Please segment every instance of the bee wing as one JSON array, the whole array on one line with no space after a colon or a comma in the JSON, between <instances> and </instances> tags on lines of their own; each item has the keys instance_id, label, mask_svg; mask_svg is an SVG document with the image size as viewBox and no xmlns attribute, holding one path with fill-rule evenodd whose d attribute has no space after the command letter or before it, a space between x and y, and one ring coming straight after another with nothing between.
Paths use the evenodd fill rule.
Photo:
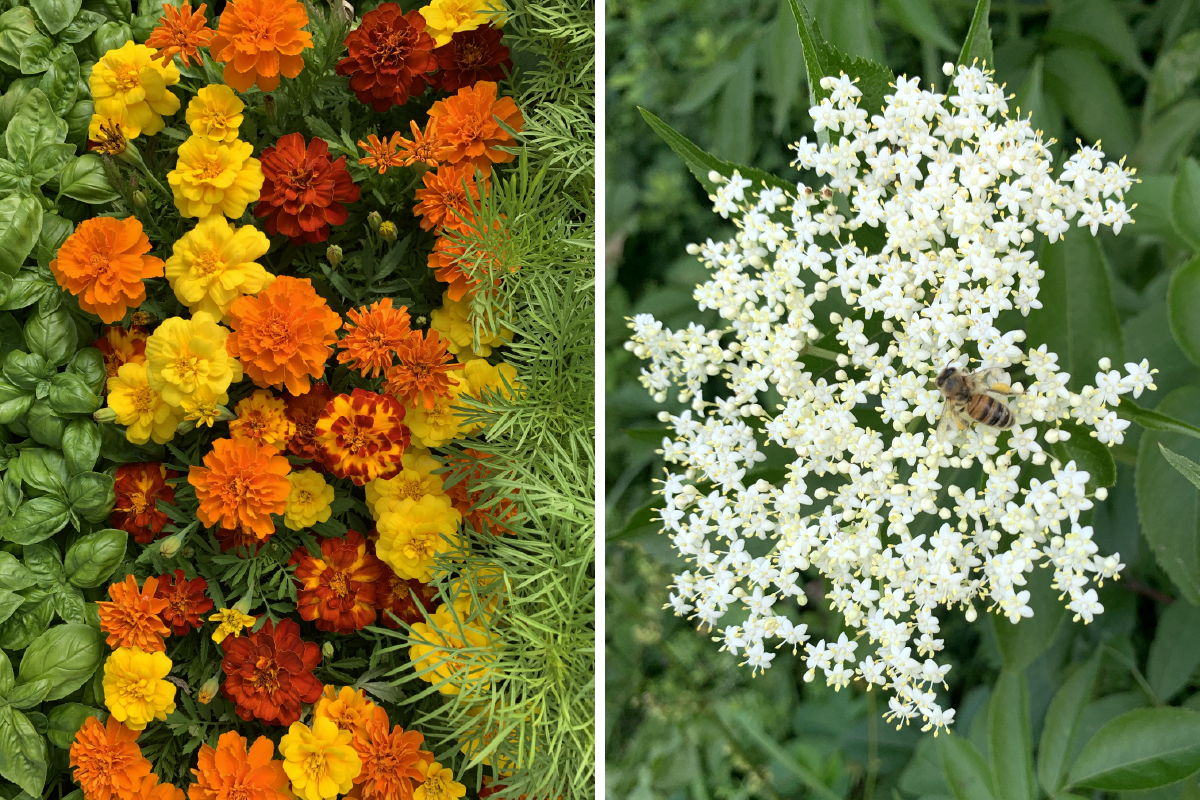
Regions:
<instances>
[{"instance_id":1,"label":"bee wing","mask_svg":"<svg viewBox=\"0 0 1200 800\"><path fill-rule=\"evenodd\" d=\"M964 427L960 412L948 402L946 402L937 429L937 439L944 444L950 443L957 435L958 431Z\"/></svg>"}]
</instances>

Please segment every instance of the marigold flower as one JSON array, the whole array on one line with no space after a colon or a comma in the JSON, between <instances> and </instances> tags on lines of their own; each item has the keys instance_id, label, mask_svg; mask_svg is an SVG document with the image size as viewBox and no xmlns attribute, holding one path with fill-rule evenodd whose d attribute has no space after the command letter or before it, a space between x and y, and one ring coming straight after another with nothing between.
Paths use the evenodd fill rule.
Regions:
<instances>
[{"instance_id":1,"label":"marigold flower","mask_svg":"<svg viewBox=\"0 0 1200 800\"><path fill-rule=\"evenodd\" d=\"M176 569L173 574L167 574L160 577L156 596L167 603L160 616L171 628L172 633L177 636L183 636L193 629L199 629L202 625L202 615L211 610L214 604L212 600L205 595L208 585L206 579L199 577L189 580L182 569Z\"/></svg>"},{"instance_id":2,"label":"marigold flower","mask_svg":"<svg viewBox=\"0 0 1200 800\"><path fill-rule=\"evenodd\" d=\"M315 718L311 729L302 723L293 721L280 743L280 751L284 758L284 769L291 781L292 789L301 800L329 800L350 791L354 780L361 772L362 762L352 744L353 734L349 731L341 730L329 719Z\"/></svg>"},{"instance_id":3,"label":"marigold flower","mask_svg":"<svg viewBox=\"0 0 1200 800\"><path fill-rule=\"evenodd\" d=\"M174 408L165 402L159 394L150 387L146 364L128 363L120 367L117 376L106 379L108 407L116 414L116 423L126 427L126 439L135 444L144 444L152 439L160 444L170 441L174 436L179 421Z\"/></svg>"},{"instance_id":4,"label":"marigold flower","mask_svg":"<svg viewBox=\"0 0 1200 800\"><path fill-rule=\"evenodd\" d=\"M405 498L416 500L427 494L443 495L443 477L435 472L442 466L432 457L428 449L421 447L409 447L401 458L402 470L391 478L378 478L365 484L365 492L367 504L376 520L383 514L391 511L395 502Z\"/></svg>"},{"instance_id":5,"label":"marigold flower","mask_svg":"<svg viewBox=\"0 0 1200 800\"><path fill-rule=\"evenodd\" d=\"M258 719L266 724L289 725L299 719L302 704L313 704L320 696L322 685L312 674L312 669L320 663L321 655L319 644L300 640L298 623L291 619L283 619L277 625L269 618L260 629L243 637L225 639L221 644L224 651L222 668L227 677L222 685L222 695L235 704L238 715L245 720Z\"/></svg>"},{"instance_id":6,"label":"marigold flower","mask_svg":"<svg viewBox=\"0 0 1200 800\"><path fill-rule=\"evenodd\" d=\"M148 330L139 326L133 326L128 330L118 325L104 327L102 336L91 345L100 350L104 358L107 375L110 379L118 374L119 367L127 363L145 364L145 344L149 334Z\"/></svg>"},{"instance_id":7,"label":"marigold flower","mask_svg":"<svg viewBox=\"0 0 1200 800\"><path fill-rule=\"evenodd\" d=\"M465 796L466 788L464 784L454 781L453 771L436 762L423 765L424 781L414 792L413 800L456 800Z\"/></svg>"},{"instance_id":8,"label":"marigold flower","mask_svg":"<svg viewBox=\"0 0 1200 800\"><path fill-rule=\"evenodd\" d=\"M374 134L368 135L368 142L358 141L358 146L367 151L367 156L359 159L358 163L367 166L371 169L377 169L380 175L385 174L389 167L403 166L403 160L397 157L397 152L402 138L398 132L391 135L390 139L385 136L382 140Z\"/></svg>"},{"instance_id":9,"label":"marigold flower","mask_svg":"<svg viewBox=\"0 0 1200 800\"><path fill-rule=\"evenodd\" d=\"M176 206L183 217L204 218L215 213L235 219L240 218L249 204L258 198L264 182L263 168L259 160L252 157L253 148L251 144L237 140L227 143L214 141L208 136L192 135L178 147L178 159L175 169L167 174ZM232 3L222 15L222 21L228 14Z\"/></svg>"},{"instance_id":10,"label":"marigold flower","mask_svg":"<svg viewBox=\"0 0 1200 800\"><path fill-rule=\"evenodd\" d=\"M167 601L155 597L159 579L151 577L146 579L143 588L139 590L136 577L128 574L124 581L110 585L108 591L111 601L97 602L101 630L108 634L107 641L110 648L127 647L136 647L146 652L159 652L165 650L164 636L170 636L170 630L158 616L167 606Z\"/></svg>"},{"instance_id":11,"label":"marigold flower","mask_svg":"<svg viewBox=\"0 0 1200 800\"><path fill-rule=\"evenodd\" d=\"M376 378L382 371L393 363L393 354L411 335L409 314L406 305L395 309L391 298L385 298L369 306L348 311L345 326L346 333L339 343L338 362L360 371L363 377Z\"/></svg>"},{"instance_id":12,"label":"marigold flower","mask_svg":"<svg viewBox=\"0 0 1200 800\"><path fill-rule=\"evenodd\" d=\"M270 541L274 534L268 534L260 538L254 531L250 530L239 524L236 528L218 528L215 534L217 541L222 553L238 553L239 548L244 548L250 557L255 556L260 548Z\"/></svg>"},{"instance_id":13,"label":"marigold flower","mask_svg":"<svg viewBox=\"0 0 1200 800\"><path fill-rule=\"evenodd\" d=\"M244 102L227 85L213 84L201 88L189 103L185 115L185 119L194 135L204 137L216 142L232 143L237 139L240 126L244 119Z\"/></svg>"},{"instance_id":14,"label":"marigold flower","mask_svg":"<svg viewBox=\"0 0 1200 800\"><path fill-rule=\"evenodd\" d=\"M192 13L190 2L184 2L179 9L169 3L161 4L166 15L159 18L159 26L155 28L145 43L147 47L158 49L162 59L162 66L166 67L175 55L179 55L184 66L190 66L189 57L194 58L202 65L203 59L198 52L198 48L208 46L215 32L208 28L205 13L207 5L202 3L196 12Z\"/></svg>"},{"instance_id":15,"label":"marigold flower","mask_svg":"<svg viewBox=\"0 0 1200 800\"><path fill-rule=\"evenodd\" d=\"M217 630L213 633L212 638L215 643L220 644L230 635L237 639L240 635L242 630L253 626L257 618L235 608L221 608L217 613L210 616L209 621L219 623Z\"/></svg>"},{"instance_id":16,"label":"marigold flower","mask_svg":"<svg viewBox=\"0 0 1200 800\"><path fill-rule=\"evenodd\" d=\"M295 432L295 425L287 418L284 398L274 396L269 390L260 389L238 402L235 408L237 418L229 422L230 437L234 439L246 439L254 442L261 447L282 451Z\"/></svg>"},{"instance_id":17,"label":"marigold flower","mask_svg":"<svg viewBox=\"0 0 1200 800\"><path fill-rule=\"evenodd\" d=\"M164 401L175 407L225 401L228 387L242 378L241 364L227 353L227 340L230 336L229 330L219 325L211 314L200 310L189 319L174 317L164 320L148 339L146 347L147 375L151 388L160 393Z\"/></svg>"},{"instance_id":18,"label":"marigold flower","mask_svg":"<svg viewBox=\"0 0 1200 800\"><path fill-rule=\"evenodd\" d=\"M353 480L359 486L378 477L389 477L399 472L402 455L410 440L409 429L403 423L405 410L394 398L356 388L351 395L338 395L329 404L316 423L315 440L320 449L322 460L335 475Z\"/></svg>"},{"instance_id":19,"label":"marigold flower","mask_svg":"<svg viewBox=\"0 0 1200 800\"><path fill-rule=\"evenodd\" d=\"M433 408L426 408L423 402L405 404L406 423L409 427L412 443L418 446L428 448L438 448L455 439L469 435L471 428L467 427L466 422L458 407L458 397L465 387L460 372L450 372L445 375L450 384L450 394L436 396Z\"/></svg>"},{"instance_id":20,"label":"marigold flower","mask_svg":"<svg viewBox=\"0 0 1200 800\"><path fill-rule=\"evenodd\" d=\"M422 177L425 188L416 190L417 201L412 212L421 219L420 223L423 230L435 230L440 234L443 229L459 230L467 226L473 216L468 199L468 192L477 205L480 197L480 189L475 177L475 168L470 162L456 165L443 164L435 172L427 172ZM483 181L483 193L488 192L488 182L486 174Z\"/></svg>"},{"instance_id":21,"label":"marigold flower","mask_svg":"<svg viewBox=\"0 0 1200 800\"><path fill-rule=\"evenodd\" d=\"M459 416L460 435L467 436L477 433L485 428L487 424L486 414L470 404L462 401L467 395L486 406L490 405L494 398L511 398L520 388L515 368L504 362L494 366L483 358L471 360L465 363L456 395L457 402L455 408Z\"/></svg>"},{"instance_id":22,"label":"marigold flower","mask_svg":"<svg viewBox=\"0 0 1200 800\"><path fill-rule=\"evenodd\" d=\"M126 134L127 126L124 107L109 108L109 113L105 114L94 113L89 123L88 136L88 149L103 155L118 156L125 152L128 146L127 140L132 137Z\"/></svg>"},{"instance_id":23,"label":"marigold flower","mask_svg":"<svg viewBox=\"0 0 1200 800\"><path fill-rule=\"evenodd\" d=\"M281 233L288 236L294 244L322 242L329 238L331 225L343 225L348 218L348 212L343 204L358 201L361 189L353 181L345 166L345 155L331 161L327 142L315 136L306 147L301 133L291 133L280 138L274 146L266 148L262 154L262 169L265 179L254 213L256 217L266 217L266 229L271 234Z\"/></svg>"},{"instance_id":24,"label":"marigold flower","mask_svg":"<svg viewBox=\"0 0 1200 800\"><path fill-rule=\"evenodd\" d=\"M318 523L326 522L331 516L331 505L335 496L334 488L326 483L322 475L310 469L291 472L288 477L291 484L291 491L288 498L284 523L287 528L298 531L309 528Z\"/></svg>"},{"instance_id":25,"label":"marigold flower","mask_svg":"<svg viewBox=\"0 0 1200 800\"><path fill-rule=\"evenodd\" d=\"M423 621L426 613L431 613L437 605L437 589L430 584L410 579L401 578L385 565L385 573L378 586L376 604L383 624L392 629L398 629L401 622L410 625Z\"/></svg>"},{"instance_id":26,"label":"marigold flower","mask_svg":"<svg viewBox=\"0 0 1200 800\"><path fill-rule=\"evenodd\" d=\"M128 728L110 714L106 723L101 723L97 717L88 717L77 733L69 751L69 761L74 779L88 800L135 800L144 778L151 773L152 765L142 754L136 741L140 732Z\"/></svg>"},{"instance_id":27,"label":"marigold flower","mask_svg":"<svg viewBox=\"0 0 1200 800\"><path fill-rule=\"evenodd\" d=\"M134 216L121 220L111 217L94 217L83 221L66 240L49 266L61 288L78 297L80 308L98 315L103 322L111 324L122 319L130 306L136 307L146 299L144 279L163 276L163 260L146 254L153 248L140 223Z\"/></svg>"},{"instance_id":28,"label":"marigold flower","mask_svg":"<svg viewBox=\"0 0 1200 800\"><path fill-rule=\"evenodd\" d=\"M293 395L305 394L310 388L310 379L323 376L326 361L332 353L341 319L315 291L310 280L284 276L278 278L257 296L245 296L234 302L229 311L233 331L227 343L228 353L239 359L249 377L260 387L287 388Z\"/></svg>"},{"instance_id":29,"label":"marigold flower","mask_svg":"<svg viewBox=\"0 0 1200 800\"><path fill-rule=\"evenodd\" d=\"M427 410L432 409L438 398L449 397L452 392L449 373L463 368L447 351L446 344L435 330L426 330L423 337L421 331L416 331L396 350L398 363L387 368L385 390L406 405L423 405Z\"/></svg>"},{"instance_id":30,"label":"marigold flower","mask_svg":"<svg viewBox=\"0 0 1200 800\"><path fill-rule=\"evenodd\" d=\"M503 11L503 5L497 0L433 0L430 4L418 9L426 22L428 31L435 39L437 45L441 46L450 42L454 33L474 30L483 25L491 23L503 26L506 16L497 12Z\"/></svg>"},{"instance_id":31,"label":"marigold flower","mask_svg":"<svg viewBox=\"0 0 1200 800\"><path fill-rule=\"evenodd\" d=\"M435 686L441 694L456 695L465 690L485 691L493 668L487 665L495 660L494 646L488 634L481 628L464 622L452 608L442 605L430 618L430 623L420 622L413 624L409 656L419 677Z\"/></svg>"},{"instance_id":32,"label":"marigold flower","mask_svg":"<svg viewBox=\"0 0 1200 800\"><path fill-rule=\"evenodd\" d=\"M179 98L166 89L180 82L180 74L174 64L157 64L156 51L150 47L129 41L119 48L110 50L91 68L89 83L96 113L108 119L124 114L121 126L125 138L132 139L144 134L155 135L166 126L162 115L171 115L178 111L180 104Z\"/></svg>"},{"instance_id":33,"label":"marigold flower","mask_svg":"<svg viewBox=\"0 0 1200 800\"><path fill-rule=\"evenodd\" d=\"M322 472L324 467L320 462L319 448L314 439L316 422L328 404L335 396L327 384L315 381L307 393L299 395L286 394L286 404L288 417L295 425L295 433L288 444L289 451L296 456L315 460L310 467Z\"/></svg>"},{"instance_id":34,"label":"marigold flower","mask_svg":"<svg viewBox=\"0 0 1200 800\"><path fill-rule=\"evenodd\" d=\"M378 707L366 697L365 691L361 689L356 690L349 686L338 687L326 684L314 708L314 718L324 718L333 722L341 730L349 730L356 741L367 736L367 725L373 720Z\"/></svg>"},{"instance_id":35,"label":"marigold flower","mask_svg":"<svg viewBox=\"0 0 1200 800\"><path fill-rule=\"evenodd\" d=\"M289 782L281 760L273 759L274 743L267 736L261 736L247 749L248 740L234 730L220 734L215 748L203 743L199 750L196 769L191 770L196 779L189 788L189 800L281 800L295 800L289 788Z\"/></svg>"},{"instance_id":36,"label":"marigold flower","mask_svg":"<svg viewBox=\"0 0 1200 800\"><path fill-rule=\"evenodd\" d=\"M433 763L434 756L431 752L420 749L425 737L417 731L405 731L399 724L389 732L389 722L386 711L375 707L362 736L356 736L353 743L363 765L361 774L354 779L355 787L349 796L362 800L412 800L414 787L424 780L423 766Z\"/></svg>"},{"instance_id":37,"label":"marigold flower","mask_svg":"<svg viewBox=\"0 0 1200 800\"><path fill-rule=\"evenodd\" d=\"M199 507L196 515L207 528L217 524L229 528L242 524L261 538L275 530L270 514L284 514L291 485L287 479L290 467L287 459L277 454L275 450L261 447L249 440L217 439L212 444L212 449L203 459L204 467L190 466L188 481L195 489Z\"/></svg>"},{"instance_id":38,"label":"marigold flower","mask_svg":"<svg viewBox=\"0 0 1200 800\"><path fill-rule=\"evenodd\" d=\"M456 473L466 468L461 478L446 490L447 495L458 510L462 513L465 524L482 533L489 532L495 535L508 534L513 536L515 532L502 524L514 518L519 510L515 503L518 490L514 490L507 496L485 498L483 489L472 490L492 474L485 461L492 456L472 449L464 449L463 455L451 460L451 465L457 467Z\"/></svg>"},{"instance_id":39,"label":"marigold flower","mask_svg":"<svg viewBox=\"0 0 1200 800\"><path fill-rule=\"evenodd\" d=\"M184 791L170 783L160 783L157 775L151 773L144 778L137 794L140 800L187 800Z\"/></svg>"},{"instance_id":40,"label":"marigold flower","mask_svg":"<svg viewBox=\"0 0 1200 800\"><path fill-rule=\"evenodd\" d=\"M509 49L501 44L502 32L489 22L473 30L464 30L454 33L449 41L434 50L440 70L434 77L437 87L449 92L454 92L463 87L472 86L480 81L500 82L513 72Z\"/></svg>"},{"instance_id":41,"label":"marigold flower","mask_svg":"<svg viewBox=\"0 0 1200 800\"><path fill-rule=\"evenodd\" d=\"M255 84L262 92L271 92L278 87L281 74L289 78L296 78L304 68L302 50L313 47L311 33L301 30L310 22L303 4L297 0L234 0L226 5L220 16L218 30L210 44L210 53L215 61L225 64L223 82L243 93Z\"/></svg>"},{"instance_id":42,"label":"marigold flower","mask_svg":"<svg viewBox=\"0 0 1200 800\"><path fill-rule=\"evenodd\" d=\"M468 163L490 176L493 163L508 163L515 159L515 154L496 149L503 146L516 144L514 138L496 120L517 131L523 130L523 116L511 97L497 98L497 84L492 81L480 81L473 85L461 88L456 95L433 103L428 113L430 117L437 120L437 131L446 144L441 154L444 161L451 164Z\"/></svg>"},{"instance_id":43,"label":"marigold flower","mask_svg":"<svg viewBox=\"0 0 1200 800\"><path fill-rule=\"evenodd\" d=\"M219 679L214 675L203 683L197 693L196 701L204 705L208 705L216 696L219 691Z\"/></svg>"},{"instance_id":44,"label":"marigold flower","mask_svg":"<svg viewBox=\"0 0 1200 800\"><path fill-rule=\"evenodd\" d=\"M229 308L237 298L245 294L257 294L274 280L274 276L254 261L269 251L269 238L252 226L234 227L221 215L211 215L201 220L197 226L173 244L173 254L165 263L165 274L177 297L194 314L202 310L218 320L227 319Z\"/></svg>"},{"instance_id":45,"label":"marigold flower","mask_svg":"<svg viewBox=\"0 0 1200 800\"><path fill-rule=\"evenodd\" d=\"M148 723L156 719L163 720L175 710L176 686L165 679L173 664L164 652L146 652L138 647L117 647L105 662L103 684L105 704L113 716L132 730L139 731L144 729Z\"/></svg>"},{"instance_id":46,"label":"marigold flower","mask_svg":"<svg viewBox=\"0 0 1200 800\"><path fill-rule=\"evenodd\" d=\"M168 504L174 502L174 488L165 481L178 477L178 473L166 469L161 462L146 462L125 464L117 467L115 475L115 501L110 523L114 527L129 532L139 544L148 544L160 535L169 518L166 513L157 508L158 499Z\"/></svg>"},{"instance_id":47,"label":"marigold flower","mask_svg":"<svg viewBox=\"0 0 1200 800\"><path fill-rule=\"evenodd\" d=\"M465 362L478 358L485 358L491 355L493 350L512 340L512 331L500 325L497 331L486 339L481 337L488 332L480 330L481 338L477 351L474 346L475 327L470 302L466 300L456 301L451 299L448 292L443 292L443 306L430 312L430 327L438 332L447 342L447 350L455 354L460 362Z\"/></svg>"},{"instance_id":48,"label":"marigold flower","mask_svg":"<svg viewBox=\"0 0 1200 800\"><path fill-rule=\"evenodd\" d=\"M439 554L453 551L459 542L459 528L462 516L445 496L425 495L418 501L407 499L400 500L393 511L382 516L377 525L379 537L376 547L377 557L391 567L399 577L424 582L431 581L435 557Z\"/></svg>"},{"instance_id":49,"label":"marigold flower","mask_svg":"<svg viewBox=\"0 0 1200 800\"><path fill-rule=\"evenodd\" d=\"M348 531L344 539L332 538L321 539L321 556L314 559L303 546L297 549L291 559L297 563L295 578L298 585L297 607L303 619L314 622L319 630L348 634L372 624L376 618L376 583L383 575L383 564L369 550L366 540L357 531Z\"/></svg>"},{"instance_id":50,"label":"marigold flower","mask_svg":"<svg viewBox=\"0 0 1200 800\"><path fill-rule=\"evenodd\" d=\"M437 135L437 120L428 117L424 131L419 128L414 120L410 120L410 127L414 139L400 138L398 143L400 149L396 158L399 166L410 166L418 162L422 162L431 167L437 167L443 160L441 155L446 143Z\"/></svg>"},{"instance_id":51,"label":"marigold flower","mask_svg":"<svg viewBox=\"0 0 1200 800\"><path fill-rule=\"evenodd\" d=\"M394 105L404 105L410 98L423 92L427 83L426 74L437 69L437 61L432 55L434 40L425 30L426 20L415 10L405 15L397 2L387 2L364 14L360 25L344 39L349 54L339 61L336 68L336 74L350 76L350 87L360 101L377 112L384 112Z\"/></svg>"}]
</instances>

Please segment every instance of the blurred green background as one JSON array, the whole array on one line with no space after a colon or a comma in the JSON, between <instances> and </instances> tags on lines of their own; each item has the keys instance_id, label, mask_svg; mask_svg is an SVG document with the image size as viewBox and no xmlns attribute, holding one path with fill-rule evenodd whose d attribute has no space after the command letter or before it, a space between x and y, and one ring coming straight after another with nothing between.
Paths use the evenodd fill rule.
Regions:
<instances>
[{"instance_id":1,"label":"blurred green background","mask_svg":"<svg viewBox=\"0 0 1200 800\"><path fill-rule=\"evenodd\" d=\"M639 363L622 348L631 315L649 311L671 328L705 320L690 297L702 269L684 250L687 243L727 237L733 228L714 214L697 182L637 114L640 105L719 157L797 180L786 146L811 131L803 57L787 0L609 0L606 5L606 83L607 499L606 786L610 798L941 798L950 796L930 737L912 726L899 732L879 718L883 700L854 688L839 693L801 680L803 662L786 651L757 679L686 622L663 610L670 576L681 569L653 522L651 477L659 477L657 407L636 382ZM1141 402L1151 406L1182 386L1175 407L1195 409L1200 372L1176 343L1168 324L1167 293L1171 271L1192 257L1194 247L1169 209L1177 175L1199 148L1200 0L1145 3L1114 0L993 0L991 20L998 78L1040 129L1062 142L1101 140L1109 157L1129 156L1143 182L1133 192L1135 227L1122 237L1101 236L1128 361L1148 357L1159 370L1158 391ZM1103 660L1094 696L1080 719L1075 750L1107 720L1133 707L1170 703L1199 708L1200 611L1186 604L1159 568L1139 528L1134 474L1139 446L1135 435L1115 452L1121 480L1091 520L1102 552L1118 550L1128 567L1124 578L1101 592L1106 612L1088 627L1065 620L1046 635L1050 645L1027 668L1032 742L1037 744L1051 699L1065 679L1098 650ZM955 60L975 4L969 0L817 0L808 3L826 38L848 53L869 57L944 89L943 62ZM955 613L943 616L957 731L988 753L988 702L1003 659L990 617L969 626ZM1195 777L1162 789L1094 797L1200 798ZM837 637L839 620L810 602L806 620L814 634ZM1195 511L1179 519L1195 541ZM806 586L810 599L820 598L821 583Z\"/></svg>"}]
</instances>

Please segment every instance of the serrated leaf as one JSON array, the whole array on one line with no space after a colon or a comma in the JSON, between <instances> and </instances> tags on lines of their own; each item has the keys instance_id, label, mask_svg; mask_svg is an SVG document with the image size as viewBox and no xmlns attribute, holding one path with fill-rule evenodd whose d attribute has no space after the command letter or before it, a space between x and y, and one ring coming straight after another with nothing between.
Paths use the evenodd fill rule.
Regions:
<instances>
[{"instance_id":1,"label":"serrated leaf","mask_svg":"<svg viewBox=\"0 0 1200 800\"><path fill-rule=\"evenodd\" d=\"M877 114L884 105L884 96L889 93L895 77L889 68L864 58L848 56L824 39L816 22L802 0L790 0L802 44L810 91L810 105L819 105L820 101L829 97L831 92L820 87L820 80L824 77L838 77L843 73L858 80L857 87L863 93L858 105L870 116Z\"/></svg>"},{"instance_id":2,"label":"serrated leaf","mask_svg":"<svg viewBox=\"0 0 1200 800\"><path fill-rule=\"evenodd\" d=\"M980 67L985 65L994 69L994 57L989 19L990 9L990 0L977 0L976 7L972 15L972 21L965 38L957 61L958 65L973 66L977 60Z\"/></svg>"}]
</instances>

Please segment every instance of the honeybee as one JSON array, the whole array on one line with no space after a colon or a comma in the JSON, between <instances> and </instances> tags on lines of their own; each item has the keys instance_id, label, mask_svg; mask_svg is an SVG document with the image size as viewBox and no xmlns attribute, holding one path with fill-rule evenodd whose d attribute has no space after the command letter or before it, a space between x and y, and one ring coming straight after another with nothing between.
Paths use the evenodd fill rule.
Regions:
<instances>
[{"instance_id":1,"label":"honeybee","mask_svg":"<svg viewBox=\"0 0 1200 800\"><path fill-rule=\"evenodd\" d=\"M958 431L970 426L970 420L998 430L1008 430L1015 424L1015 416L1002 398L1018 395L1009 385L991 380L1001 370L994 368L971 372L965 372L950 364L937 376L936 385L945 398L943 414L938 427L939 439L945 440L953 423Z\"/></svg>"}]
</instances>

